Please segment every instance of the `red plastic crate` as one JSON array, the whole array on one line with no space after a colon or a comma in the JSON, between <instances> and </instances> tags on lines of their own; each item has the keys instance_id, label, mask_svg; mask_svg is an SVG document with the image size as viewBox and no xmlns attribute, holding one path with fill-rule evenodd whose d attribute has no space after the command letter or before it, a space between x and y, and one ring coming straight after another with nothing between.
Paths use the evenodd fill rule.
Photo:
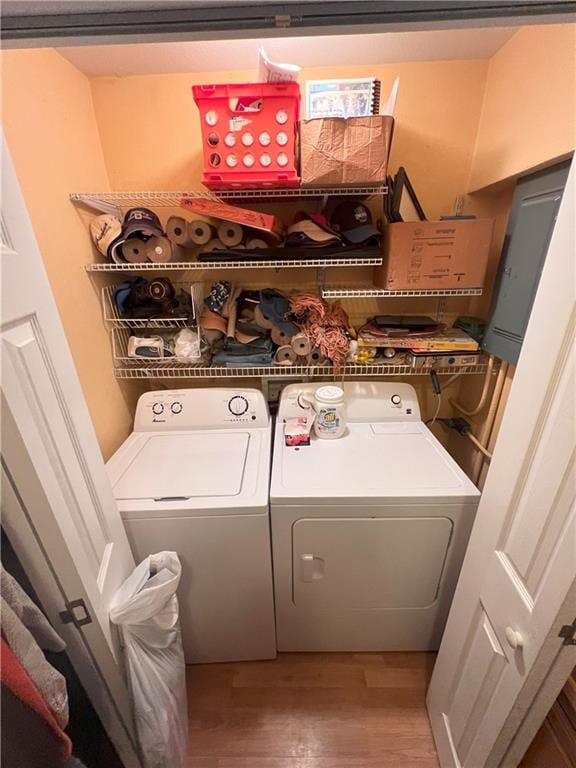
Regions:
<instances>
[{"instance_id":1,"label":"red plastic crate","mask_svg":"<svg viewBox=\"0 0 576 768\"><path fill-rule=\"evenodd\" d=\"M200 112L204 159L203 184L212 190L238 188L293 187L300 185L296 162L296 137L300 105L299 84L291 82L209 85L197 85L192 87L193 96Z\"/></svg>"}]
</instances>

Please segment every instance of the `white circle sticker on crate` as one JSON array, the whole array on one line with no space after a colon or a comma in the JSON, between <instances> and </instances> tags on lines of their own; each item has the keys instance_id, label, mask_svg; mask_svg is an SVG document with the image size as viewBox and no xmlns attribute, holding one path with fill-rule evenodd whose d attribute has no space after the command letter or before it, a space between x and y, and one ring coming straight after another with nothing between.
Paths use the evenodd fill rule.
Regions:
<instances>
[{"instance_id":1,"label":"white circle sticker on crate","mask_svg":"<svg viewBox=\"0 0 576 768\"><path fill-rule=\"evenodd\" d=\"M288 142L289 138L287 133L283 131L282 131L277 134L276 139L277 143L281 146L285 146Z\"/></svg>"},{"instance_id":2,"label":"white circle sticker on crate","mask_svg":"<svg viewBox=\"0 0 576 768\"><path fill-rule=\"evenodd\" d=\"M226 146L230 147L234 147L236 144L236 136L232 133L227 133L224 139Z\"/></svg>"},{"instance_id":3,"label":"white circle sticker on crate","mask_svg":"<svg viewBox=\"0 0 576 768\"><path fill-rule=\"evenodd\" d=\"M260 164L265 167L270 166L272 162L272 159L269 153L263 153L260 158Z\"/></svg>"},{"instance_id":4,"label":"white circle sticker on crate","mask_svg":"<svg viewBox=\"0 0 576 768\"><path fill-rule=\"evenodd\" d=\"M264 131L260 133L259 138L259 142L261 146L269 146L271 142L271 137L269 132L265 131Z\"/></svg>"},{"instance_id":5,"label":"white circle sticker on crate","mask_svg":"<svg viewBox=\"0 0 576 768\"><path fill-rule=\"evenodd\" d=\"M277 158L277 162L279 166L283 167L287 165L288 165L289 159L287 154L283 152L282 152L278 154Z\"/></svg>"},{"instance_id":6,"label":"white circle sticker on crate","mask_svg":"<svg viewBox=\"0 0 576 768\"><path fill-rule=\"evenodd\" d=\"M216 111L212 110L211 110L206 113L205 118L206 123L210 126L214 126L217 124L218 120L218 115Z\"/></svg>"},{"instance_id":7,"label":"white circle sticker on crate","mask_svg":"<svg viewBox=\"0 0 576 768\"><path fill-rule=\"evenodd\" d=\"M280 124L284 124L288 122L289 116L288 118L288 113L284 110L278 110L276 114L276 121Z\"/></svg>"},{"instance_id":8,"label":"white circle sticker on crate","mask_svg":"<svg viewBox=\"0 0 576 768\"><path fill-rule=\"evenodd\" d=\"M233 154L229 154L226 158L226 164L230 167L234 167L238 164L238 160L237 156Z\"/></svg>"},{"instance_id":9,"label":"white circle sticker on crate","mask_svg":"<svg viewBox=\"0 0 576 768\"><path fill-rule=\"evenodd\" d=\"M251 132L246 132L242 134L241 140L243 145L249 147L247 146L252 146L254 142L254 138Z\"/></svg>"},{"instance_id":10,"label":"white circle sticker on crate","mask_svg":"<svg viewBox=\"0 0 576 768\"><path fill-rule=\"evenodd\" d=\"M246 167L251 167L253 166L255 162L255 157L251 154L246 154L243 159L243 162Z\"/></svg>"}]
</instances>

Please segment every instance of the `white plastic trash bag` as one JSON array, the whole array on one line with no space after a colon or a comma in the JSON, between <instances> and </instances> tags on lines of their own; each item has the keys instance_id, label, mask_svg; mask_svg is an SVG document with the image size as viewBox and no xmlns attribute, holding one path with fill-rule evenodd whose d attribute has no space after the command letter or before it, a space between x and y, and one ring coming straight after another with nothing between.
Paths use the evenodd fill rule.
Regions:
<instances>
[{"instance_id":1,"label":"white plastic trash bag","mask_svg":"<svg viewBox=\"0 0 576 768\"><path fill-rule=\"evenodd\" d=\"M111 621L122 627L127 665L132 692L136 725L145 768L183 768L186 762L187 746L187 705L185 681L185 666L179 622L179 610L176 592L181 577L181 565L176 552L165 551L150 556L141 562L116 593L110 613Z\"/></svg>"}]
</instances>

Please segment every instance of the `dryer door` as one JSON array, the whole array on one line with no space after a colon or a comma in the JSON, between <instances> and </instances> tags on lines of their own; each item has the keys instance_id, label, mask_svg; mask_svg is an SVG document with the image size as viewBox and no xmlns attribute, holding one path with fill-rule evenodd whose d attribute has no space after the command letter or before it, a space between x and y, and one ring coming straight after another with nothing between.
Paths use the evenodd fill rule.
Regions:
<instances>
[{"instance_id":1,"label":"dryer door","mask_svg":"<svg viewBox=\"0 0 576 768\"><path fill-rule=\"evenodd\" d=\"M293 527L293 599L296 606L328 610L372 610L425 608L436 602L453 527L452 521L444 517L387 517L383 518L340 518L300 519Z\"/></svg>"}]
</instances>

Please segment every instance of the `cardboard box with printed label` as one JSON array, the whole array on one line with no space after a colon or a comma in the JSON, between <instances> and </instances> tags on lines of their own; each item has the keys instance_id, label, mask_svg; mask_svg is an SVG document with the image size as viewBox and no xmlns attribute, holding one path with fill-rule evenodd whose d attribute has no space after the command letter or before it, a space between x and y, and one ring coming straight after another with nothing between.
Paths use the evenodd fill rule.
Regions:
<instances>
[{"instance_id":1,"label":"cardboard box with printed label","mask_svg":"<svg viewBox=\"0 0 576 768\"><path fill-rule=\"evenodd\" d=\"M452 219L437 221L403 222L390 224L385 227L383 241L383 265L374 269L374 282L376 286L391 290L412 290L482 288L484 282L494 223L492 219L468 219L459 221Z\"/></svg>"},{"instance_id":2,"label":"cardboard box with printed label","mask_svg":"<svg viewBox=\"0 0 576 768\"><path fill-rule=\"evenodd\" d=\"M375 116L341 118L318 118L300 121L300 164L302 185L315 186L352 185L375 185L384 183L386 175L394 122L391 116L375 115Z\"/></svg>"}]
</instances>

